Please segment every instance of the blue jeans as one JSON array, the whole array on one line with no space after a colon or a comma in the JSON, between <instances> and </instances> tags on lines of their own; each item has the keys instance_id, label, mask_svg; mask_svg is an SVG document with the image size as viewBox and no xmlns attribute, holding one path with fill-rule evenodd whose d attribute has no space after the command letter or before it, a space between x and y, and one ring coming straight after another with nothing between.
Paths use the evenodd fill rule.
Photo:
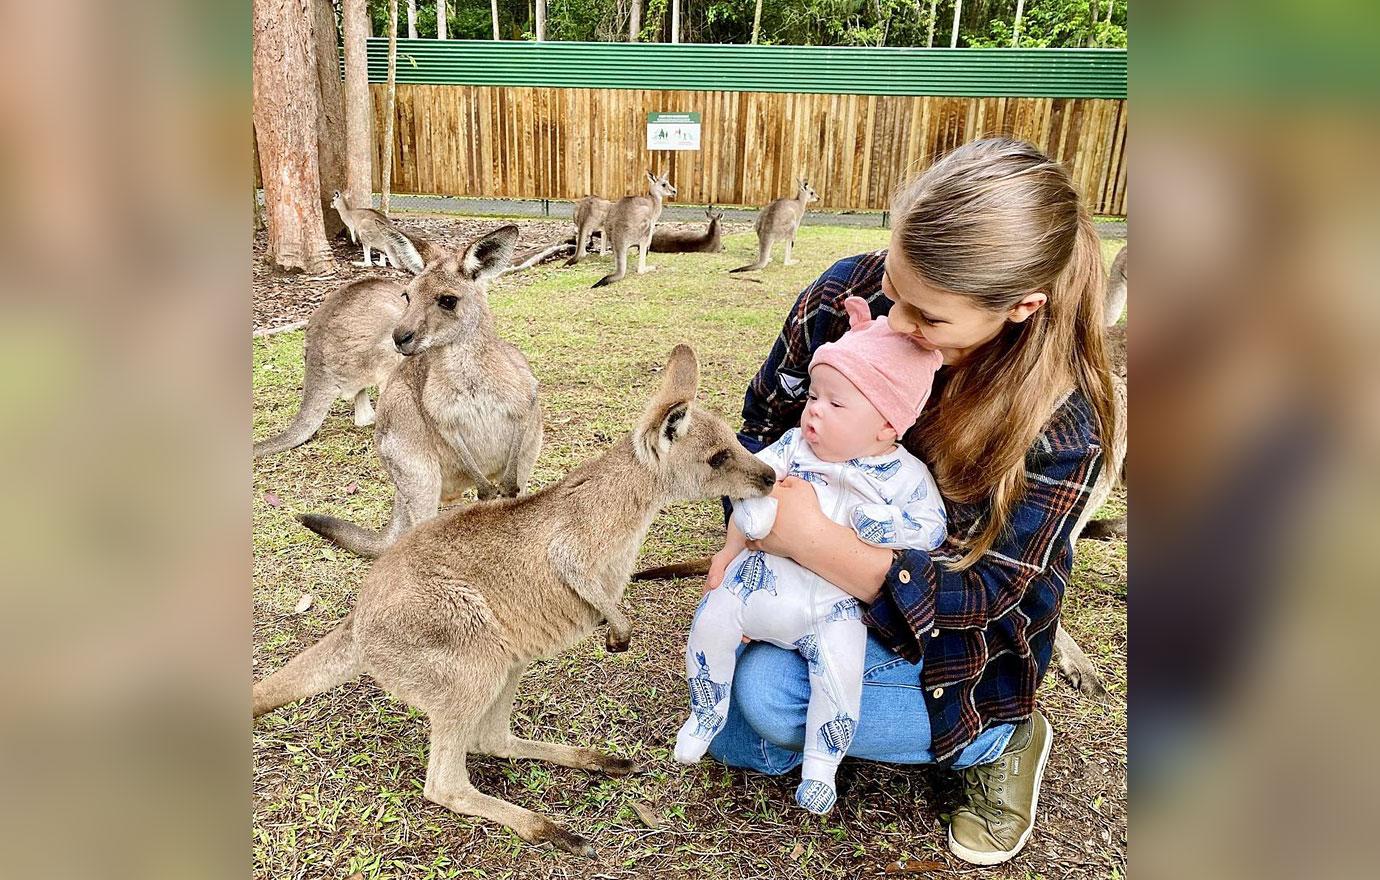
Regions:
<instances>
[{"instance_id":1,"label":"blue jeans","mask_svg":"<svg viewBox=\"0 0 1380 880\"><path fill-rule=\"evenodd\" d=\"M732 698L726 724L709 745L709 754L726 764L778 776L801 766L810 688L806 661L797 653L763 642L753 642L740 649L732 687ZM912 764L936 763L930 749L931 735L924 693L920 683L921 664L912 664L885 646L869 631L865 655L860 719L846 756L887 763ZM958 769L995 760L1005 748L1015 727L1007 722L987 728L961 752L953 767Z\"/></svg>"}]
</instances>

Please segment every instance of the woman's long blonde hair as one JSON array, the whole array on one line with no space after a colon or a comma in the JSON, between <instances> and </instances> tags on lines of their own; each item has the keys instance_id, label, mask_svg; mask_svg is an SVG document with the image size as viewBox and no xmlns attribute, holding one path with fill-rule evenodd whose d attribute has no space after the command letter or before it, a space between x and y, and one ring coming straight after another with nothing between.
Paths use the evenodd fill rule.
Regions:
<instances>
[{"instance_id":1,"label":"woman's long blonde hair","mask_svg":"<svg viewBox=\"0 0 1380 880\"><path fill-rule=\"evenodd\" d=\"M1048 302L1022 323L1008 323L996 339L974 352L955 368L936 404L916 428L922 452L947 500L967 505L991 504L977 532L964 542L965 555L952 568L967 569L1000 538L1026 488L1025 457L1066 394L1077 387L1090 403L1101 439L1113 437L1115 416L1103 329L1105 274L1098 235L1064 168L1027 143L1004 138L974 141L953 151L897 193L893 207L901 256L925 281L940 289L972 297L979 308L1007 312L1031 292L1044 291Z\"/></svg>"}]
</instances>

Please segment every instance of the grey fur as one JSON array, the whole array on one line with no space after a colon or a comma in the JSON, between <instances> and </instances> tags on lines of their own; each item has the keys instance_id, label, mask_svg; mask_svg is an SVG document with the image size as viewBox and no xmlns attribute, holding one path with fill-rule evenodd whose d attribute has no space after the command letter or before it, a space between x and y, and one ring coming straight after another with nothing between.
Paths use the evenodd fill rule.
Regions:
<instances>
[{"instance_id":1,"label":"grey fur","mask_svg":"<svg viewBox=\"0 0 1380 880\"><path fill-rule=\"evenodd\" d=\"M604 224L604 230L611 243L615 264L615 271L598 280L592 287L606 286L621 280L626 274L628 250L635 245L639 248L638 275L647 272L646 259L656 223L662 211L663 199L674 197L678 191L669 182L668 173L659 178L647 171L649 195L624 197L610 208Z\"/></svg>"},{"instance_id":2,"label":"grey fur","mask_svg":"<svg viewBox=\"0 0 1380 880\"><path fill-rule=\"evenodd\" d=\"M1105 326L1110 327L1118 323L1125 311L1127 302L1127 278L1126 274L1127 252L1128 245L1124 245L1116 256L1109 271L1108 285L1105 306Z\"/></svg>"},{"instance_id":3,"label":"grey fur","mask_svg":"<svg viewBox=\"0 0 1380 880\"><path fill-rule=\"evenodd\" d=\"M343 193L336 191L333 196L332 203L347 227L353 241L361 244L363 251L363 262L354 265L363 266L384 266L390 263L396 268L402 268L414 275L420 274L425 266L425 262L411 238L396 228L385 214L372 208L352 209ZM379 250L382 254L377 265L372 262L371 250Z\"/></svg>"},{"instance_id":4,"label":"grey fur","mask_svg":"<svg viewBox=\"0 0 1380 880\"><path fill-rule=\"evenodd\" d=\"M608 237L604 230L606 218L614 202L591 195L577 201L574 212L574 220L577 230L577 235L575 251L571 258L564 265L568 267L578 264L585 254L585 250L593 232L600 231L600 255L608 253Z\"/></svg>"},{"instance_id":5,"label":"grey fur","mask_svg":"<svg viewBox=\"0 0 1380 880\"><path fill-rule=\"evenodd\" d=\"M818 196L806 179L799 179L796 196L776 199L762 210L754 224L759 241L759 256L755 263L729 270L736 273L761 269L769 265L771 249L777 241L785 241L783 265L794 265L797 261L792 258L795 237L808 205L818 200Z\"/></svg>"},{"instance_id":6,"label":"grey fur","mask_svg":"<svg viewBox=\"0 0 1380 880\"><path fill-rule=\"evenodd\" d=\"M390 522L383 532L375 532L333 517L309 514L301 518L306 527L361 556L377 556L410 528L434 517L440 505L457 501L469 487L476 487L481 500L502 496L515 497L525 488L541 446L542 428L536 381L522 352L497 336L485 296L488 282L508 267L519 232L510 224L474 241L466 248L431 264L405 287L394 284L395 296L410 299L391 336L396 349L405 355L380 395L374 445L396 489Z\"/></svg>"},{"instance_id":7,"label":"grey fur","mask_svg":"<svg viewBox=\"0 0 1380 880\"><path fill-rule=\"evenodd\" d=\"M342 286L328 293L308 320L305 335L305 368L302 406L290 426L284 432L254 444L254 457L277 453L307 442L320 429L335 399L354 399L356 426L373 425L374 413L366 389L372 386L382 387L402 358L392 343L392 333L405 308L394 283L379 278L366 278Z\"/></svg>"},{"instance_id":8,"label":"grey fur","mask_svg":"<svg viewBox=\"0 0 1380 880\"><path fill-rule=\"evenodd\" d=\"M336 629L253 687L254 717L367 673L392 696L429 715L431 743L423 796L456 812L500 822L529 842L549 841L574 854L593 855L590 843L539 814L475 790L465 766L468 753L541 760L621 776L633 772L632 762L588 749L521 738L512 732L512 699L525 670L537 658L552 656L576 644L607 619L606 649L627 650L632 628L619 607L640 547L658 511L674 501L722 496L757 497L769 492L775 478L770 468L743 449L724 420L694 404L698 375L694 351L679 345L668 359L661 388L648 403L636 428L601 456L578 467L558 483L531 495L449 511L410 531L374 564L361 586L355 606Z\"/></svg>"},{"instance_id":9,"label":"grey fur","mask_svg":"<svg viewBox=\"0 0 1380 880\"><path fill-rule=\"evenodd\" d=\"M708 205L706 212L708 226L703 232L677 229L661 229L654 231L650 248L652 252L678 253L689 252L718 253L724 250L721 238L721 227L720 222L723 216L722 210L716 210L713 205Z\"/></svg>"}]
</instances>

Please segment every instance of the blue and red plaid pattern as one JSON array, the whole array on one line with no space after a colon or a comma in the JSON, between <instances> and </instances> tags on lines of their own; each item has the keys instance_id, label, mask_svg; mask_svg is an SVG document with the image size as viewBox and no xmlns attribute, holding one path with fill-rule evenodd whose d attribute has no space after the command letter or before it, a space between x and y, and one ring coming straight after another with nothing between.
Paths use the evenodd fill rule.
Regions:
<instances>
[{"instance_id":1,"label":"blue and red plaid pattern","mask_svg":"<svg viewBox=\"0 0 1380 880\"><path fill-rule=\"evenodd\" d=\"M863 618L886 643L912 663L923 660L921 683L927 692L933 753L940 762L951 760L988 725L1027 719L1034 709L1036 691L1048 668L1064 590L1072 567L1071 534L1102 468L1102 449L1089 403L1076 390L1063 402L1027 455L1027 492L1014 509L1006 535L969 569L957 573L935 563L956 561L964 554L951 538L933 551L900 551L876 599ZM810 356L819 345L839 339L849 327L842 300L854 294L868 300L874 317L888 312L892 304L881 291L885 250L841 260L801 293L763 367L748 385L739 440L754 453L797 424L804 406ZM975 535L986 507L949 504L949 535ZM931 403L939 398L945 370L940 370ZM904 443L918 455L909 434Z\"/></svg>"}]
</instances>

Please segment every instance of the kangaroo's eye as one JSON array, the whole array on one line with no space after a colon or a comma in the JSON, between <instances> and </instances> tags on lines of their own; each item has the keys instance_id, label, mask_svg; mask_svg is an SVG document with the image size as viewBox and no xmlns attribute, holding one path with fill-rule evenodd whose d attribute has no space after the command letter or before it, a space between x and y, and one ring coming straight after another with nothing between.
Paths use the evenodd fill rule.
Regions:
<instances>
[{"instance_id":1,"label":"kangaroo's eye","mask_svg":"<svg viewBox=\"0 0 1380 880\"><path fill-rule=\"evenodd\" d=\"M720 450L712 455L708 460L709 466L713 468L720 468L727 462L730 456L729 452L725 450Z\"/></svg>"},{"instance_id":2,"label":"kangaroo's eye","mask_svg":"<svg viewBox=\"0 0 1380 880\"><path fill-rule=\"evenodd\" d=\"M450 295L440 295L436 301L438 306L443 309L449 311L454 311L457 304L457 297Z\"/></svg>"}]
</instances>

